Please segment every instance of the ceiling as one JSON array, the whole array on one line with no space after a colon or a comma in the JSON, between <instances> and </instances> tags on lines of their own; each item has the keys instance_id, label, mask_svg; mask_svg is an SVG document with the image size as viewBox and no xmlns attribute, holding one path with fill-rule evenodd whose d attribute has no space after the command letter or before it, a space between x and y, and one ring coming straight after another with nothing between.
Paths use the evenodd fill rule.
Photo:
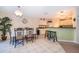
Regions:
<instances>
[{"instance_id":1,"label":"ceiling","mask_svg":"<svg viewBox=\"0 0 79 59\"><path fill-rule=\"evenodd\" d=\"M75 9L75 7L71 6L21 6L20 8L22 12L24 17L37 18L46 17L51 18L56 15L56 13L60 11L65 10ZM13 13L18 9L17 6L0 6L0 16L3 15L7 16L8 15L10 16L15 14Z\"/></svg>"}]
</instances>

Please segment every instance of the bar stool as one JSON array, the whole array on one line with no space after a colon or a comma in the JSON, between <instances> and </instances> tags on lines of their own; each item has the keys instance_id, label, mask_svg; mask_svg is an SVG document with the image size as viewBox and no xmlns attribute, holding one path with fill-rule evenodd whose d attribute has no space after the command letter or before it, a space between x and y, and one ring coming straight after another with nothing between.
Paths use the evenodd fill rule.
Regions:
<instances>
[{"instance_id":1,"label":"bar stool","mask_svg":"<svg viewBox=\"0 0 79 59\"><path fill-rule=\"evenodd\" d=\"M47 35L48 39L49 40L53 39L53 42L57 41L57 35L56 31L47 31Z\"/></svg>"}]
</instances>

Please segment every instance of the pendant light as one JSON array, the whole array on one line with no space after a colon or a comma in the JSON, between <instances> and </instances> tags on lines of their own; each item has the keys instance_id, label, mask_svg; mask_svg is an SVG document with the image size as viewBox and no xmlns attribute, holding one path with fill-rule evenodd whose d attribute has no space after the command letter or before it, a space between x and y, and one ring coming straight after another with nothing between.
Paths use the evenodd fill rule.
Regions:
<instances>
[{"instance_id":1,"label":"pendant light","mask_svg":"<svg viewBox=\"0 0 79 59\"><path fill-rule=\"evenodd\" d=\"M24 14L22 14L20 6L18 6L16 11L14 12L16 16L20 16L20 17Z\"/></svg>"}]
</instances>

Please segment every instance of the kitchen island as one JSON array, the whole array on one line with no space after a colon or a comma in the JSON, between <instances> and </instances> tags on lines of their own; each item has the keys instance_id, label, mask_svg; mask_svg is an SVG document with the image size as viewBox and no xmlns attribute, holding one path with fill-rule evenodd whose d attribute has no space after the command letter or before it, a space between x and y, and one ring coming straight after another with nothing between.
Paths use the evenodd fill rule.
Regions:
<instances>
[{"instance_id":1,"label":"kitchen island","mask_svg":"<svg viewBox=\"0 0 79 59\"><path fill-rule=\"evenodd\" d=\"M59 41L74 41L75 35L75 28L52 28L54 27L46 29L49 31L56 31L57 35L58 42Z\"/></svg>"}]
</instances>

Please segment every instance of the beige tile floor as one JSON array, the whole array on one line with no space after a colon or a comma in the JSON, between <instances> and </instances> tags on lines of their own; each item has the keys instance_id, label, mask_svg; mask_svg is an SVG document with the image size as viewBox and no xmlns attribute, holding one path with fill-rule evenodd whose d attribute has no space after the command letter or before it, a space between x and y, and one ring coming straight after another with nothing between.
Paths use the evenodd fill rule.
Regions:
<instances>
[{"instance_id":1,"label":"beige tile floor","mask_svg":"<svg viewBox=\"0 0 79 59\"><path fill-rule=\"evenodd\" d=\"M41 38L41 37L37 39L33 42L29 42L27 43L25 42L24 46L20 45L19 45L15 48L11 45L9 44L9 40L8 40L4 42L0 42L0 53L64 53L65 51L64 50L58 42L56 42L50 41L44 38Z\"/></svg>"}]
</instances>

